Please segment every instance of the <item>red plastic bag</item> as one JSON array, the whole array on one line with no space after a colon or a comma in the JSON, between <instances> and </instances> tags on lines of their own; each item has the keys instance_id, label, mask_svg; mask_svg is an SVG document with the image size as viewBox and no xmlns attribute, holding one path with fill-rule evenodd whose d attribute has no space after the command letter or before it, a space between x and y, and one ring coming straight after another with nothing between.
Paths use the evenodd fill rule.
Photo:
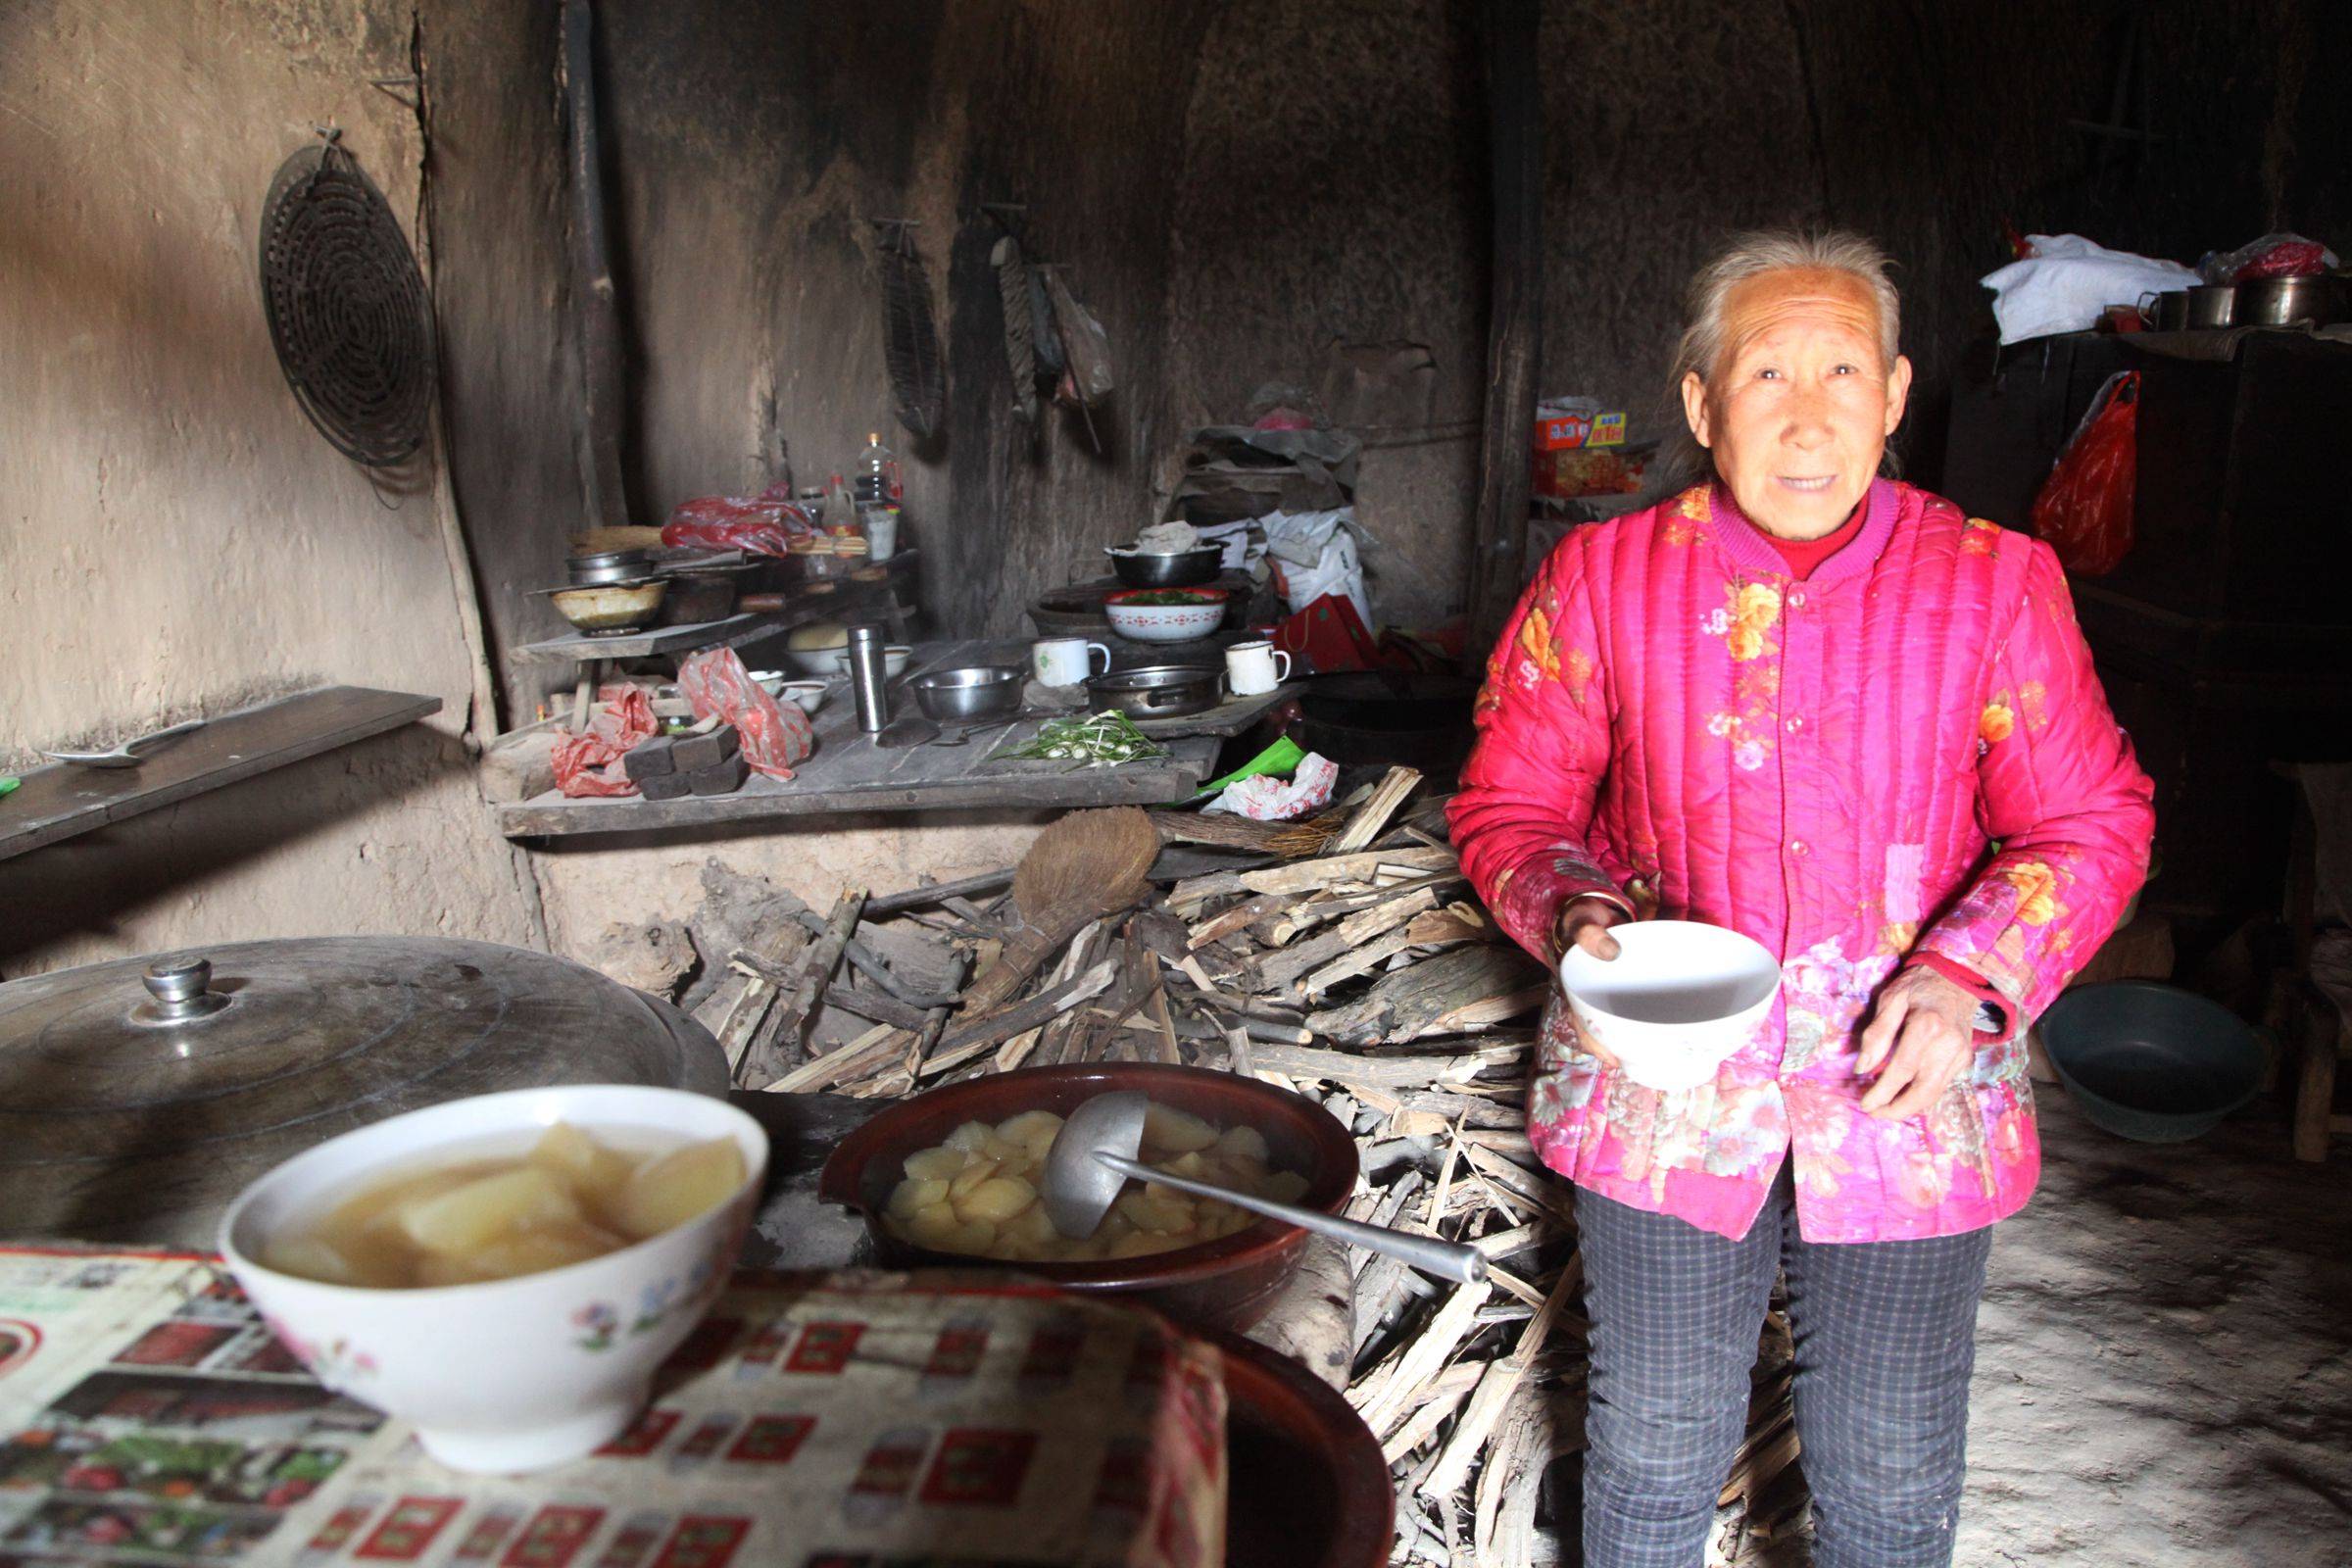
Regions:
<instances>
[{"instance_id":1,"label":"red plastic bag","mask_svg":"<svg viewBox=\"0 0 2352 1568\"><path fill-rule=\"evenodd\" d=\"M560 792L567 798L607 798L634 796L638 787L626 777L620 760L625 753L660 730L648 699L641 687L631 684L603 687L598 694L603 701L584 733L561 732L550 759Z\"/></svg>"},{"instance_id":2,"label":"red plastic bag","mask_svg":"<svg viewBox=\"0 0 2352 1568\"><path fill-rule=\"evenodd\" d=\"M799 505L764 494L760 498L709 497L686 501L674 509L662 533L665 547L730 550L779 557L789 554L791 539L815 533L815 524Z\"/></svg>"},{"instance_id":3,"label":"red plastic bag","mask_svg":"<svg viewBox=\"0 0 2352 1568\"><path fill-rule=\"evenodd\" d=\"M715 714L736 728L741 752L752 769L786 782L794 777L790 764L805 760L813 750L812 729L799 706L781 704L750 677L738 655L732 649L712 649L694 654L680 663L678 684L698 721Z\"/></svg>"},{"instance_id":4,"label":"red plastic bag","mask_svg":"<svg viewBox=\"0 0 2352 1568\"><path fill-rule=\"evenodd\" d=\"M2136 402L2139 372L2126 371L2110 377L2059 458L2033 506L2032 520L2035 534L2050 544L2069 573L2095 577L2112 570L2127 555L2132 543L2136 466Z\"/></svg>"}]
</instances>

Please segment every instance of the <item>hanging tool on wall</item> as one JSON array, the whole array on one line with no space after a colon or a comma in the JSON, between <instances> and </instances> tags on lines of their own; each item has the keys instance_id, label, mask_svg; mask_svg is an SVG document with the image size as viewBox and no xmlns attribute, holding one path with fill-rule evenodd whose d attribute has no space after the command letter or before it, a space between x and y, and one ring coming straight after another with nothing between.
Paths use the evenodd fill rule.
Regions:
<instances>
[{"instance_id":1,"label":"hanging tool on wall","mask_svg":"<svg viewBox=\"0 0 2352 1568\"><path fill-rule=\"evenodd\" d=\"M1054 318L1066 361L1054 391L1055 402L1079 410L1098 456L1102 449L1091 416L1091 410L1102 404L1116 387L1107 334L1101 324L1071 293L1056 268L1042 268Z\"/></svg>"},{"instance_id":2,"label":"hanging tool on wall","mask_svg":"<svg viewBox=\"0 0 2352 1568\"><path fill-rule=\"evenodd\" d=\"M885 358L899 422L920 440L928 440L942 427L945 387L944 362L934 320L928 277L912 242L913 220L888 219L873 220L879 236L879 263L883 291Z\"/></svg>"}]
</instances>

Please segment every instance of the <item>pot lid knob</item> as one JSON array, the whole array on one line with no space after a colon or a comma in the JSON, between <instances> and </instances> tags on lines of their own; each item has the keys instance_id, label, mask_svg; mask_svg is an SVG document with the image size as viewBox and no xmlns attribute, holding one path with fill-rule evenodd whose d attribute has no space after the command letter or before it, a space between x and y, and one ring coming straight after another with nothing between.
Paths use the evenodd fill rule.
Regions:
<instances>
[{"instance_id":1,"label":"pot lid knob","mask_svg":"<svg viewBox=\"0 0 2352 1568\"><path fill-rule=\"evenodd\" d=\"M208 959L192 956L161 960L147 967L141 982L154 1001L138 1009L141 1017L161 1022L176 1022L204 1016L228 1005L231 997L209 989L213 966Z\"/></svg>"}]
</instances>

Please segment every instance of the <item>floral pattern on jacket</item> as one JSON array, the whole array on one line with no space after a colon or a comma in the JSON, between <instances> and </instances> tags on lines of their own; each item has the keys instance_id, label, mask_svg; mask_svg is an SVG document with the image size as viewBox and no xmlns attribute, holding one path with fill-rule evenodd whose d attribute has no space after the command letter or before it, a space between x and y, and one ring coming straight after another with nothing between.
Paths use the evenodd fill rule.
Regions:
<instances>
[{"instance_id":1,"label":"floral pattern on jacket","mask_svg":"<svg viewBox=\"0 0 2352 1568\"><path fill-rule=\"evenodd\" d=\"M1744 1235L1786 1157L1793 1161L1801 1230L1814 1241L1868 1241L1952 1234L1988 1224L2023 1205L2038 1177L2038 1150L2019 1030L2095 952L2143 877L2153 825L2149 784L2107 708L2052 552L1908 486L1877 481L1858 537L1799 582L1716 486L1571 534L1542 566L1497 646L1477 710L1480 734L1450 814L1465 869L1506 932L1549 961L1557 910L1572 897L1606 894L1645 917L1693 918L1744 931L1784 958L1774 1008L1710 1083L1672 1094L1642 1088L1581 1051L1559 998L1545 1013L1529 1099L1530 1134L1545 1163L1602 1195L1731 1236ZM1983 976L2002 1003L2000 1026L1980 1031L1975 1059L1927 1114L1893 1123L1861 1112L1856 1039L1882 986L1905 962L1930 954Z\"/></svg>"}]
</instances>

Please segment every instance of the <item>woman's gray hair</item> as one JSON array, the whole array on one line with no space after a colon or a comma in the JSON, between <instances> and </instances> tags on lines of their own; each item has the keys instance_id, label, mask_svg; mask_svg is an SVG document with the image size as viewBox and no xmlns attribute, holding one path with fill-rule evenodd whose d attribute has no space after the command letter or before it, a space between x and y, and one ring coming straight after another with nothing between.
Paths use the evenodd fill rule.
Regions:
<instances>
[{"instance_id":1,"label":"woman's gray hair","mask_svg":"<svg viewBox=\"0 0 2352 1568\"><path fill-rule=\"evenodd\" d=\"M1695 374L1704 383L1714 374L1726 346L1728 303L1733 290L1751 277L1786 270L1825 270L1852 275L1870 290L1878 309L1884 366L1891 368L1899 347L1900 301L1890 275L1892 261L1874 241L1851 231L1786 227L1736 232L1694 274L1686 294L1685 324L1671 365L1662 420L1669 433L1665 442L1666 467L1680 485L1697 481L1712 472L1708 454L1687 427L1680 391L1687 375ZM1895 472L1895 457L1890 445L1882 471Z\"/></svg>"}]
</instances>

